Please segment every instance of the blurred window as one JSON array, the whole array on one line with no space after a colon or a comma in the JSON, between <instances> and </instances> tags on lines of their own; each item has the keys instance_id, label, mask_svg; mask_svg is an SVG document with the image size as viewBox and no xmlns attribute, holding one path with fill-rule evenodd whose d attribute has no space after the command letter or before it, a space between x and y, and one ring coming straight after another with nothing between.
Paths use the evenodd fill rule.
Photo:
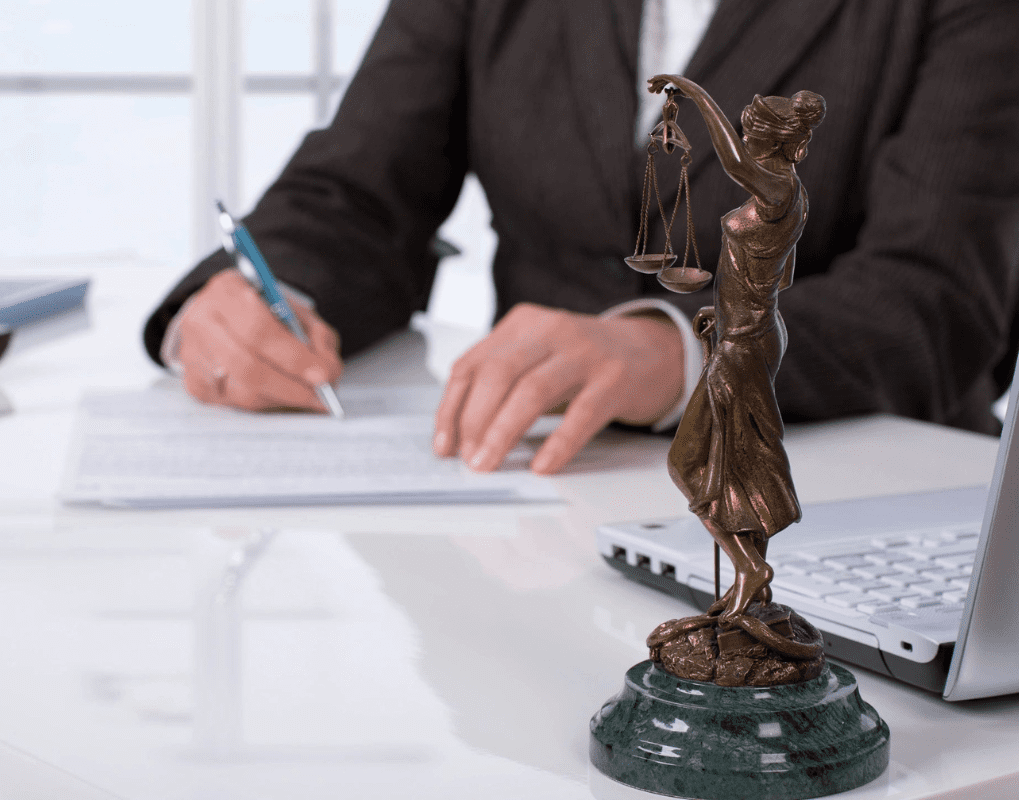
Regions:
<instances>
[{"instance_id":1,"label":"blurred window","mask_svg":"<svg viewBox=\"0 0 1019 800\"><path fill-rule=\"evenodd\" d=\"M327 123L383 12L384 0L89 0L30 0L6 4L0 20L0 147L5 178L0 196L0 261L106 254L119 258L186 264L218 244L211 201L222 197L238 216L248 211L310 127Z\"/></svg>"}]
</instances>

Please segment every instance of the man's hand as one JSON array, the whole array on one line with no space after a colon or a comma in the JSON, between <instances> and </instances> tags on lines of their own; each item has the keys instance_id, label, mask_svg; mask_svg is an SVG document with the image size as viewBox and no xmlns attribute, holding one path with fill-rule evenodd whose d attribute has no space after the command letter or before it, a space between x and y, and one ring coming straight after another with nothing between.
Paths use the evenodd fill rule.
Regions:
<instances>
[{"instance_id":1,"label":"man's hand","mask_svg":"<svg viewBox=\"0 0 1019 800\"><path fill-rule=\"evenodd\" d=\"M559 471L607 422L617 420L633 424L651 424L670 410L683 391L684 357L681 334L671 321L654 317L594 317L522 303L514 307L486 338L455 362L436 416L434 450L440 456L460 455L475 471L493 471L541 415L566 401L570 402L560 426L549 436L533 459L531 469L539 474Z\"/></svg>"},{"instance_id":2,"label":"man's hand","mask_svg":"<svg viewBox=\"0 0 1019 800\"><path fill-rule=\"evenodd\" d=\"M334 382L342 372L337 333L309 308L295 299L291 304L311 343L310 347L303 344L275 318L256 290L234 269L216 275L193 297L180 313L180 344L177 358L182 365L185 389L201 402L232 406L252 411L283 407L325 410L315 393L315 385Z\"/></svg>"}]
</instances>

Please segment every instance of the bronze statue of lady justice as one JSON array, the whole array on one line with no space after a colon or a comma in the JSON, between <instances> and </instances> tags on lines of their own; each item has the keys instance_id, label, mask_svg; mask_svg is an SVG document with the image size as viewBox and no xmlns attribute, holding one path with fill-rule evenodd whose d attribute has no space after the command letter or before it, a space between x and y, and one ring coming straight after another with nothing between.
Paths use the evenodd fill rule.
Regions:
<instances>
[{"instance_id":1,"label":"bronze statue of lady justice","mask_svg":"<svg viewBox=\"0 0 1019 800\"><path fill-rule=\"evenodd\" d=\"M710 273L685 266L692 234L686 166L689 162L689 144L676 123L676 93L693 101L705 121L714 147L725 173L751 194L747 201L722 218L722 249L714 276L714 305L700 309L692 324L705 349L705 366L678 428L668 456L668 472L710 534L734 565L735 583L702 615L663 623L647 638L655 662L666 644L701 628L742 629L751 639L792 660L821 659L820 640L800 641L768 624L766 615L746 613L752 602L769 607L773 572L765 559L769 538L801 517L783 441L784 429L774 390L774 380L787 344L786 329L778 309L778 294L792 284L796 245L807 219L808 200L794 167L805 157L812 132L826 114L823 97L803 90L790 98L756 96L742 113L743 136L739 136L712 98L698 85L679 75L657 75L648 81L649 92L669 92L662 121L652 134L638 245L647 240L647 206L655 193L666 229L666 253L660 256L637 253L626 262L639 271L659 270L659 280L672 291L693 291L711 280ZM670 239L676 210L667 220L658 190L652 159L659 148L667 152L679 145L685 150L677 208L685 189L687 200L687 243L683 266L675 269Z\"/></svg>"},{"instance_id":2,"label":"bronze statue of lady justice","mask_svg":"<svg viewBox=\"0 0 1019 800\"><path fill-rule=\"evenodd\" d=\"M851 672L824 660L822 635L791 608L771 601L772 570L765 559L769 538L801 517L783 442L783 426L774 391L774 379L786 347L786 331L777 306L778 293L792 284L796 245L807 218L807 198L794 167L805 156L812 131L825 115L824 99L808 91L789 98L756 96L742 114L743 137L738 135L713 100L699 86L680 76L660 75L649 80L650 92L669 92L662 119L651 135L637 248L625 262L638 271L658 274L658 281L673 291L694 291L714 280L714 304L699 311L692 324L705 349L704 367L668 454L668 472L716 543L716 600L704 614L662 623L648 638L651 658L628 669L622 690L603 704L590 721L589 755L597 770L615 781L663 795L711 800L734 797L787 800L828 795L856 788L880 775L889 763L889 729L873 708L863 702ZM722 218L723 244L714 276L701 268L695 244L696 267L687 266L693 235L688 175L690 143L677 124L677 94L693 100L704 119L721 166L751 197ZM665 213L654 167L655 154L682 148L680 187L671 215ZM665 252L647 255L649 206L655 198L665 230ZM687 201L687 240L681 267L671 247L671 232L684 194ZM726 551L736 571L733 586L721 598L717 575L719 549Z\"/></svg>"}]
</instances>

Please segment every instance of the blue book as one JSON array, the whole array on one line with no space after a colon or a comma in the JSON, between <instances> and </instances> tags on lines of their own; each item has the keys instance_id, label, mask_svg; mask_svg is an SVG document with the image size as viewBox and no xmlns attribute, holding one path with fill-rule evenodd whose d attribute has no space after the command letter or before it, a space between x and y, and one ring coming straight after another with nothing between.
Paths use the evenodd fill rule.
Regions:
<instances>
[{"instance_id":1,"label":"blue book","mask_svg":"<svg viewBox=\"0 0 1019 800\"><path fill-rule=\"evenodd\" d=\"M66 312L82 305L89 285L89 278L78 278L16 279L0 278L0 327L16 328Z\"/></svg>"}]
</instances>

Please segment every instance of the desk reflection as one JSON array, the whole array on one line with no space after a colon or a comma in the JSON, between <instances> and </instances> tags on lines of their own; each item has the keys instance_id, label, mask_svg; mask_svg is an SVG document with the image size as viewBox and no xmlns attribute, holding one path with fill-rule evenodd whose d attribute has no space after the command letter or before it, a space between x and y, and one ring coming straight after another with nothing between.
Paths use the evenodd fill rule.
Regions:
<instances>
[{"instance_id":1,"label":"desk reflection","mask_svg":"<svg viewBox=\"0 0 1019 800\"><path fill-rule=\"evenodd\" d=\"M362 790L366 796L404 796L408 785L420 785L419 797L471 796L517 797L552 787L557 797L590 797L584 776L583 729L569 709L532 718L524 730L508 728L507 707L541 708L545 689L531 690L518 666L500 664L497 642L481 661L468 645L475 638L464 605L501 603L503 590L462 595L416 561L414 541L436 539L423 534L350 534L275 529L251 526L170 531L125 529L0 532L0 599L16 610L9 633L21 646L0 666L0 678L20 690L0 701L0 737L125 798L198 798L212 784L219 799L270 797L333 798ZM433 605L426 590L414 598L406 593L430 581L445 585L442 614L419 615ZM590 698L573 691L570 708L587 707ZM469 552L451 544L442 548L472 562ZM458 692L454 684L469 672L475 680ZM555 765L566 740L570 765ZM513 612L541 613L531 600ZM533 653L540 653L548 636L535 636ZM465 714L475 720L465 729L460 720Z\"/></svg>"}]
</instances>

